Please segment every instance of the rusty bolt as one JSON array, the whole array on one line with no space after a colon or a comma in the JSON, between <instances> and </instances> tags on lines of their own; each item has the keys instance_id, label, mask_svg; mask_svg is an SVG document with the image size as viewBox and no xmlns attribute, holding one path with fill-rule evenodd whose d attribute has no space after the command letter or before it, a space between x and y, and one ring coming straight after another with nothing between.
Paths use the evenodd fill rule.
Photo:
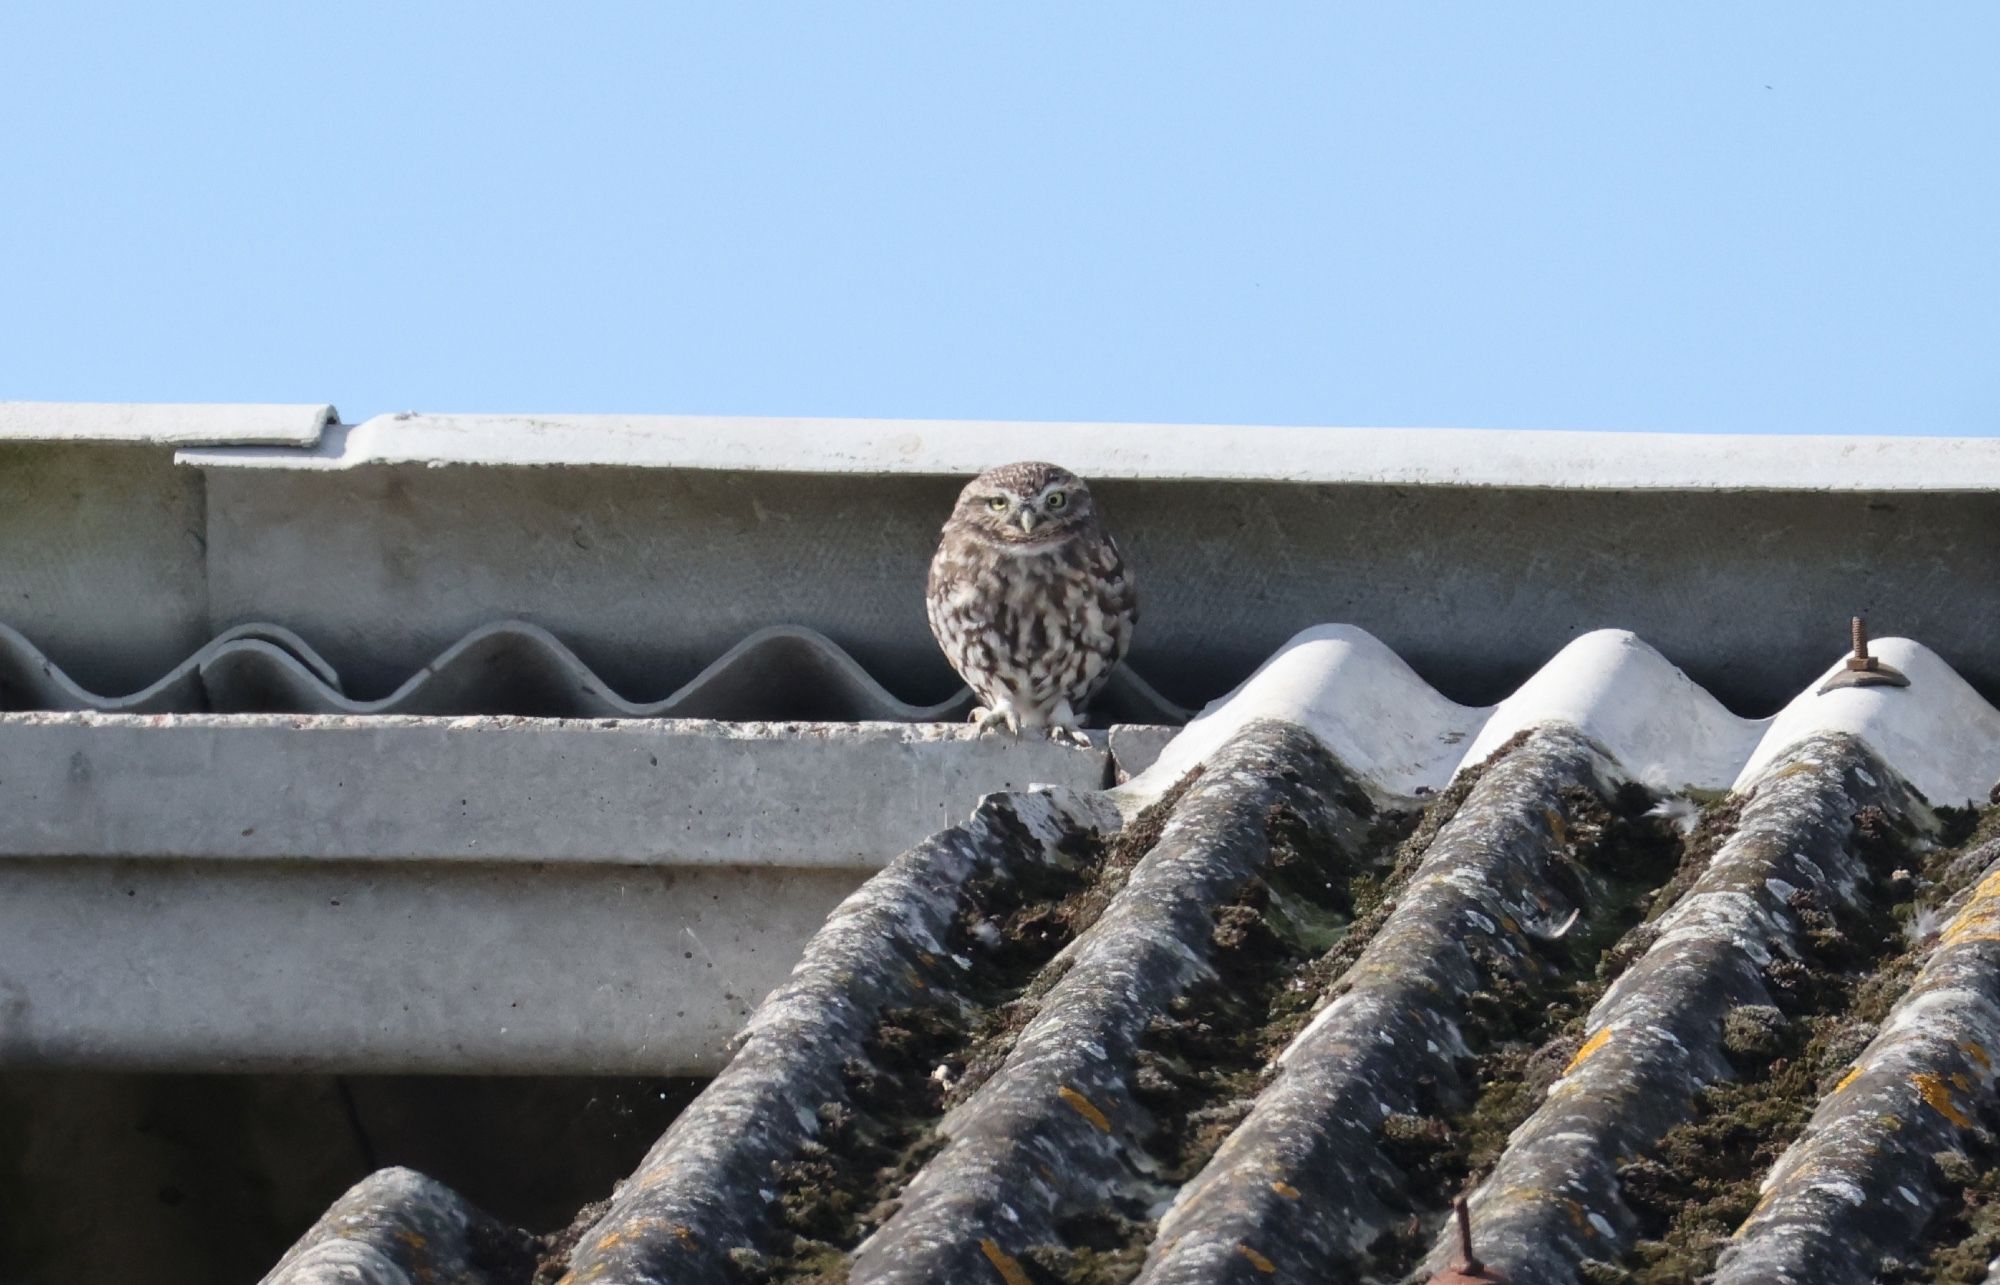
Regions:
<instances>
[{"instance_id":1,"label":"rusty bolt","mask_svg":"<svg viewBox=\"0 0 2000 1285\"><path fill-rule=\"evenodd\" d=\"M1868 648L1868 632L1865 618L1857 615L1851 618L1852 653L1838 672L1818 689L1820 695L1845 687L1885 686L1906 687L1911 685L1907 676L1870 655Z\"/></svg>"},{"instance_id":2,"label":"rusty bolt","mask_svg":"<svg viewBox=\"0 0 2000 1285\"><path fill-rule=\"evenodd\" d=\"M1851 671L1875 671L1880 663L1870 656L1868 649L1868 632L1865 617L1857 615L1851 618L1851 628L1853 655L1847 661L1846 668Z\"/></svg>"},{"instance_id":3,"label":"rusty bolt","mask_svg":"<svg viewBox=\"0 0 2000 1285\"><path fill-rule=\"evenodd\" d=\"M1453 1265L1431 1277L1427 1285L1504 1285L1503 1278L1486 1267L1474 1252L1472 1244L1469 1205L1466 1197L1460 1195L1453 1204L1459 1244L1458 1259Z\"/></svg>"}]
</instances>

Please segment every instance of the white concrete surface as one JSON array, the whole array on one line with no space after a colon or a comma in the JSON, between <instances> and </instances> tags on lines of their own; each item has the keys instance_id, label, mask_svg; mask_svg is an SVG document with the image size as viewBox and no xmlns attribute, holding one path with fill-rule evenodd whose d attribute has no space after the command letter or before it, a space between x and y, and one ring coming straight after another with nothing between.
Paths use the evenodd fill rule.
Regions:
<instances>
[{"instance_id":1,"label":"white concrete surface","mask_svg":"<svg viewBox=\"0 0 2000 1285\"><path fill-rule=\"evenodd\" d=\"M716 417L652 415L495 415L402 413L332 428L313 445L287 449L221 447L184 452L183 461L207 468L341 469L394 464L623 467L812 473L963 475L1018 458L1049 458L1091 478L1656 490L1965 491L2000 488L2000 439L1894 438L1090 423Z\"/></svg>"},{"instance_id":2,"label":"white concrete surface","mask_svg":"<svg viewBox=\"0 0 2000 1285\"><path fill-rule=\"evenodd\" d=\"M263 445L309 448L317 445L324 431L338 420L336 410L328 404L139 404L0 401L0 442L53 442L175 446L200 444Z\"/></svg>"}]
</instances>

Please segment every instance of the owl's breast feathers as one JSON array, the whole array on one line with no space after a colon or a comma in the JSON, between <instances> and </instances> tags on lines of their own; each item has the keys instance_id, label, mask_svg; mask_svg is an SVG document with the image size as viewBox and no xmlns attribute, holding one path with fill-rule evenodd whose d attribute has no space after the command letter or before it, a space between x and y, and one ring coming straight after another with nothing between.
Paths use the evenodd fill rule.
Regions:
<instances>
[{"instance_id":1,"label":"owl's breast feathers","mask_svg":"<svg viewBox=\"0 0 2000 1285\"><path fill-rule=\"evenodd\" d=\"M948 531L931 569L928 609L933 632L956 669L986 704L1021 709L1031 716L1045 714L1065 701L1077 712L1096 693L1128 648L1137 614L1134 587L1115 544L1099 530L1047 546L1002 546L969 533Z\"/></svg>"}]
</instances>

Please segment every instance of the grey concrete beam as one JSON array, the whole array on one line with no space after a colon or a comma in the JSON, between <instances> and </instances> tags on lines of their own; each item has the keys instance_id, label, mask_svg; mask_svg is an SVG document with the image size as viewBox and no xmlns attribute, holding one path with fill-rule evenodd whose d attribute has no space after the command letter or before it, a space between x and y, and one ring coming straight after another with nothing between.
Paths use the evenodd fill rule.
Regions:
<instances>
[{"instance_id":1,"label":"grey concrete beam","mask_svg":"<svg viewBox=\"0 0 2000 1285\"><path fill-rule=\"evenodd\" d=\"M0 1065L176 1070L429 1071L459 1073L705 1074L720 1066L725 1044L837 903L896 853L967 815L980 795L1042 782L1089 790L1106 783L1107 753L936 725L770 725L459 719L64 714L0 716Z\"/></svg>"},{"instance_id":2,"label":"grey concrete beam","mask_svg":"<svg viewBox=\"0 0 2000 1285\"><path fill-rule=\"evenodd\" d=\"M41 859L0 859L0 1067L68 1067L152 1071L425 1072L456 1074L709 1074L722 1064L725 1045L757 1003L786 977L806 939L871 870L408 862Z\"/></svg>"},{"instance_id":3,"label":"grey concrete beam","mask_svg":"<svg viewBox=\"0 0 2000 1285\"><path fill-rule=\"evenodd\" d=\"M2000 554L2000 495L1783 491L1633 492L1107 478L1094 487L1139 582L1144 614L1130 664L1171 699L1193 707L1233 686L1300 629L1334 620L1367 628L1455 701L1486 704L1505 695L1577 635L1608 625L1632 629L1740 713L1765 715L1817 677L1855 610L1867 609L1879 635L1921 636L1986 693L2000 692L2000 662L1987 643L2000 629L2000 594L1983 589ZM959 688L924 624L925 571L959 478L609 468L435 468L403 463L325 473L215 468L207 472L208 598L216 627L259 620L294 628L365 697L384 695L469 632L504 616L530 620L555 633L614 688L635 700L662 696L758 629L784 622L825 634L905 702L939 702Z\"/></svg>"},{"instance_id":4,"label":"grey concrete beam","mask_svg":"<svg viewBox=\"0 0 2000 1285\"><path fill-rule=\"evenodd\" d=\"M16 628L56 657L72 678L95 691L130 692L152 683L208 641L215 631L209 627L203 479L198 474L175 469L167 452L112 445L28 444L0 439L0 623Z\"/></svg>"},{"instance_id":5,"label":"grey concrete beam","mask_svg":"<svg viewBox=\"0 0 2000 1285\"><path fill-rule=\"evenodd\" d=\"M0 792L8 817L0 832L0 857L108 856L149 858L585 862L630 864L757 865L868 870L968 813L980 795L1042 783L1092 790L1107 784L1108 755L1035 737L979 736L965 724L771 724L668 720L549 720L482 717L22 714L0 715Z\"/></svg>"}]
</instances>

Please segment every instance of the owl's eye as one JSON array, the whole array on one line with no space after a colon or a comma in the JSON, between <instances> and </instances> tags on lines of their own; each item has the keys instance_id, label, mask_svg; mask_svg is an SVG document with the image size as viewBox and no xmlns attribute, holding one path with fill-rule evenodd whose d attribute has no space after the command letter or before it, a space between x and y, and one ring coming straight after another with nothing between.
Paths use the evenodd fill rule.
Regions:
<instances>
[{"instance_id":1,"label":"owl's eye","mask_svg":"<svg viewBox=\"0 0 2000 1285\"><path fill-rule=\"evenodd\" d=\"M987 506L990 510L997 512L1004 512L1008 506L1008 502L1004 497L998 496L988 497Z\"/></svg>"},{"instance_id":2,"label":"owl's eye","mask_svg":"<svg viewBox=\"0 0 2000 1285\"><path fill-rule=\"evenodd\" d=\"M1063 509L1067 502L1067 497L1065 492L1058 490L1049 493L1046 498L1046 507L1051 511Z\"/></svg>"}]
</instances>

